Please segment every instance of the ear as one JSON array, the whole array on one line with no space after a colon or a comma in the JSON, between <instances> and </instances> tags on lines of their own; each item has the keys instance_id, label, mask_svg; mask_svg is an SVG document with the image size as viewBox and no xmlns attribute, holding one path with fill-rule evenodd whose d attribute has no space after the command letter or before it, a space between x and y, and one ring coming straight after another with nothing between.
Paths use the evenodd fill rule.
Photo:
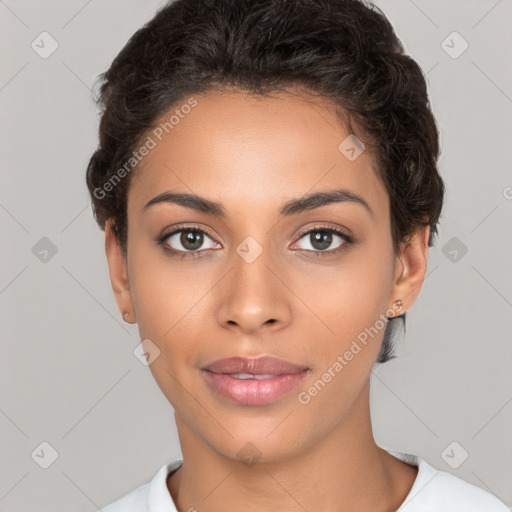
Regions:
<instances>
[{"instance_id":1,"label":"ear","mask_svg":"<svg viewBox=\"0 0 512 512\"><path fill-rule=\"evenodd\" d=\"M391 294L391 303L401 299L403 304L402 308L395 314L401 314L408 311L416 299L419 293L426 274L428 257L428 243L430 231L430 226L422 226L413 233L408 241L402 243L400 253L397 257L395 264L395 271L393 287ZM389 309L393 310L392 305Z\"/></svg>"},{"instance_id":2,"label":"ear","mask_svg":"<svg viewBox=\"0 0 512 512\"><path fill-rule=\"evenodd\" d=\"M113 292L119 309L124 320L129 323L135 323L136 321L130 290L128 279L127 266L119 243L112 229L112 222L110 218L106 223L105 228L105 249Z\"/></svg>"}]
</instances>

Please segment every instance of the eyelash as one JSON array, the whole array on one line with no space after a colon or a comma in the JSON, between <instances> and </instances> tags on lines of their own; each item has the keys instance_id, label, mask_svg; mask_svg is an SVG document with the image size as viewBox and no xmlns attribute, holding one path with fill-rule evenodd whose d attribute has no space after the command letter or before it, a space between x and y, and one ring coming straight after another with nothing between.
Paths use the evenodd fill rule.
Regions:
<instances>
[{"instance_id":1,"label":"eyelash","mask_svg":"<svg viewBox=\"0 0 512 512\"><path fill-rule=\"evenodd\" d=\"M214 236L207 230L191 224L186 226L179 226L171 231L163 235L157 240L157 244L162 246L164 250L172 256L181 259L188 258L199 259L205 256L195 256L210 249L205 249L197 251L182 251L173 249L165 244L168 238L177 233L184 232L197 232L202 233L214 240ZM333 250L327 251L315 250L302 250L306 252L313 253L316 258L326 257L324 255L332 256L341 252L354 243L353 238L340 228L336 228L323 225L317 225L299 233L298 240L302 239L305 235L314 232L324 232L336 234L342 238L344 242L341 246Z\"/></svg>"}]
</instances>

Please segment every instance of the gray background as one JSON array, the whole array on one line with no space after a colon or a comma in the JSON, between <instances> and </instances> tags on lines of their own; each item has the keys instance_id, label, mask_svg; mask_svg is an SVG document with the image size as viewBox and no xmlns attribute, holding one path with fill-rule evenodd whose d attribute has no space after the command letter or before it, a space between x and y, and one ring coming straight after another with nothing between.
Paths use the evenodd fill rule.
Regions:
<instances>
[{"instance_id":1,"label":"gray background","mask_svg":"<svg viewBox=\"0 0 512 512\"><path fill-rule=\"evenodd\" d=\"M0 511L93 511L151 479L163 463L180 455L172 410L147 369L132 353L139 341L137 327L123 323L113 299L104 251L104 236L94 222L84 179L86 164L96 146L98 118L90 90L97 75L105 70L133 32L154 15L161 3L154 0L80 0L56 1L0 0L0 54L1 164L0 213L2 244L0 267L1 354L0 361ZM512 505L512 346L509 333L512 316L512 251L510 223L512 216L512 182L510 146L512 139L511 0L447 1L378 0L407 49L427 73L431 103L441 131L441 171L447 186L447 205L442 218L438 243L430 252L428 275L418 300L409 313L406 337L400 340L399 358L376 369L372 378L372 414L377 442L388 448L419 454L433 465L488 490ZM48 31L60 47L44 60L30 45L44 31ZM40 444L47 441L59 455L46 470L39 465L51 462L51 449ZM466 450L469 456L457 469L447 464L446 452L459 464ZM456 30L470 47L455 59L463 41L451 33Z\"/></svg>"}]
</instances>

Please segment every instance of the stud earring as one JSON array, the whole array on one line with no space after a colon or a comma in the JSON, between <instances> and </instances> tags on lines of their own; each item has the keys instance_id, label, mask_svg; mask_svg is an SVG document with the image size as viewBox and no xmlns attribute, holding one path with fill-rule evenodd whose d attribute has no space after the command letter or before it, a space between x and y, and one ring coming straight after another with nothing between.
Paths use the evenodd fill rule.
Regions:
<instances>
[{"instance_id":1,"label":"stud earring","mask_svg":"<svg viewBox=\"0 0 512 512\"><path fill-rule=\"evenodd\" d=\"M403 304L402 300L399 299L393 303L393 309L397 310L401 310L404 304ZM401 312L400 315L397 315L393 314L392 316L388 316L388 318L394 318L398 316L400 316L406 312Z\"/></svg>"}]
</instances>

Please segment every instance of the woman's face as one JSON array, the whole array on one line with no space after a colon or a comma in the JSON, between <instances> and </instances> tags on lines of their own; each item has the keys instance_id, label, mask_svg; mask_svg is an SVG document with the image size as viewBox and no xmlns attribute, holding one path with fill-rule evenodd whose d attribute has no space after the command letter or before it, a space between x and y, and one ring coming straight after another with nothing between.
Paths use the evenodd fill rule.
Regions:
<instances>
[{"instance_id":1,"label":"woman's face","mask_svg":"<svg viewBox=\"0 0 512 512\"><path fill-rule=\"evenodd\" d=\"M375 173L369 153L351 143L329 104L286 95L256 100L240 93L197 96L195 107L183 109L171 129L154 131L150 136L155 144L141 162L130 184L128 199L128 252L126 269L108 231L107 253L113 282L122 287L122 275L127 272L128 293L116 294L121 311L132 310L150 357L150 370L174 409L179 430L228 458L280 460L301 452L336 429L358 424L360 414L367 414L367 384L382 341L386 316L396 312L392 305L399 298L405 303L402 311L409 309L419 291L426 264L428 229L398 258L393 253L387 192ZM211 367L213 362L227 358L273 356L297 365L294 370L263 368L272 377L241 379L234 367ZM160 201L148 202L165 193L199 196L195 201ZM204 208L203 200L217 204L214 208Z\"/></svg>"}]
</instances>

